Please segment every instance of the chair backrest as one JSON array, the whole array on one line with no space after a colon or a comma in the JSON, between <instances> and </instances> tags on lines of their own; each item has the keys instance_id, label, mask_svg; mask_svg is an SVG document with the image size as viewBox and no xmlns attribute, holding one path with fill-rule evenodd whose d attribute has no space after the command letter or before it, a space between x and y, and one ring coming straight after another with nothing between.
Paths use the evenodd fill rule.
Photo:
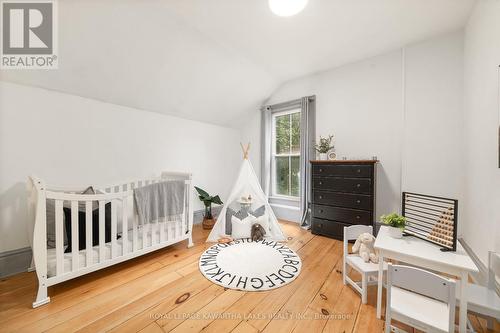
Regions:
<instances>
[{"instance_id":1,"label":"chair backrest","mask_svg":"<svg viewBox=\"0 0 500 333\"><path fill-rule=\"evenodd\" d=\"M488 289L495 290L496 290L497 283L498 284L500 284L500 253L499 253L491 251L489 252L488 267Z\"/></svg>"},{"instance_id":2,"label":"chair backrest","mask_svg":"<svg viewBox=\"0 0 500 333\"><path fill-rule=\"evenodd\" d=\"M450 288L455 288L455 283L454 281L425 270L419 268L407 266L389 264L388 276L391 280L388 284L420 294L446 303L450 302L450 298L455 298L455 294L450 294Z\"/></svg>"},{"instance_id":3,"label":"chair backrest","mask_svg":"<svg viewBox=\"0 0 500 333\"><path fill-rule=\"evenodd\" d=\"M391 290L393 286L397 287L431 298L435 299L448 304L449 314L449 323L450 331L454 332L455 306L456 301L455 288L455 280L445 278L431 272L419 268L400 265L393 265L389 262L388 266L387 285L387 306L389 312L391 305Z\"/></svg>"},{"instance_id":4,"label":"chair backrest","mask_svg":"<svg viewBox=\"0 0 500 333\"><path fill-rule=\"evenodd\" d=\"M348 253L348 241L351 240L355 240L363 233L368 233L373 234L373 228L372 226L362 225L353 225L348 227L344 227L343 245L344 251L343 255L345 259L345 257Z\"/></svg>"},{"instance_id":5,"label":"chair backrest","mask_svg":"<svg viewBox=\"0 0 500 333\"><path fill-rule=\"evenodd\" d=\"M373 228L372 226L362 225L353 225L348 227L344 227L344 241L355 240L357 239L360 234L364 233L368 233L373 234Z\"/></svg>"}]
</instances>

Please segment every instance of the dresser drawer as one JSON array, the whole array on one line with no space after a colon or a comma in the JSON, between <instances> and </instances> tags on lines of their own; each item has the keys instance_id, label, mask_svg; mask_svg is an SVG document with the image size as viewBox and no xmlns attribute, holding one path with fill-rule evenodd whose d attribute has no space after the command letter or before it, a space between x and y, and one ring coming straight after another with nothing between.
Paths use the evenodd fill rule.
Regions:
<instances>
[{"instance_id":1,"label":"dresser drawer","mask_svg":"<svg viewBox=\"0 0 500 333\"><path fill-rule=\"evenodd\" d=\"M347 177L372 178L372 173L373 167L369 165L324 165L318 164L312 166L312 174L315 176L332 176Z\"/></svg>"},{"instance_id":2,"label":"dresser drawer","mask_svg":"<svg viewBox=\"0 0 500 333\"><path fill-rule=\"evenodd\" d=\"M347 178L329 177L323 178L313 177L312 184L313 189L318 190L326 190L338 192L357 193L367 194L371 194L372 186L372 179L351 178Z\"/></svg>"},{"instance_id":3,"label":"dresser drawer","mask_svg":"<svg viewBox=\"0 0 500 333\"><path fill-rule=\"evenodd\" d=\"M349 208L369 210L373 210L372 201L372 197L369 195L355 194L339 193L335 192L319 191L314 191L312 201L315 204L319 204L339 206Z\"/></svg>"},{"instance_id":4,"label":"dresser drawer","mask_svg":"<svg viewBox=\"0 0 500 333\"><path fill-rule=\"evenodd\" d=\"M343 228L350 225L338 222L320 219L316 218L312 218L311 227L311 232L314 234L322 235L334 238L339 240L343 240Z\"/></svg>"},{"instance_id":5,"label":"dresser drawer","mask_svg":"<svg viewBox=\"0 0 500 333\"><path fill-rule=\"evenodd\" d=\"M372 224L371 213L370 211L358 210L354 209L344 208L322 205L313 204L312 209L312 216L317 218L333 220L346 223L353 224L362 224L367 225Z\"/></svg>"}]
</instances>

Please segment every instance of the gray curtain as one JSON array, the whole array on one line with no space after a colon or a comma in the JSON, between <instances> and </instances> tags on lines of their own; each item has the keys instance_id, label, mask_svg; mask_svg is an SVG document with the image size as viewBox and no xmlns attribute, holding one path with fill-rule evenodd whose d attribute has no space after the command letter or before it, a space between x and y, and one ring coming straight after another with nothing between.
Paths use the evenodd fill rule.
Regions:
<instances>
[{"instance_id":1,"label":"gray curtain","mask_svg":"<svg viewBox=\"0 0 500 333\"><path fill-rule=\"evenodd\" d=\"M271 164L271 150L272 140L271 135L272 117L271 106L266 106L262 108L261 127L262 131L261 136L261 141L262 145L261 150L261 186L263 190L268 198L270 194L270 190Z\"/></svg>"},{"instance_id":2,"label":"gray curtain","mask_svg":"<svg viewBox=\"0 0 500 333\"><path fill-rule=\"evenodd\" d=\"M302 217L301 220L301 227L309 229L311 225L311 209L310 205L311 197L311 167L310 160L315 157L315 149L314 151L316 122L315 119L315 96L301 97L301 133L300 137L301 141L300 170L300 209Z\"/></svg>"}]
</instances>

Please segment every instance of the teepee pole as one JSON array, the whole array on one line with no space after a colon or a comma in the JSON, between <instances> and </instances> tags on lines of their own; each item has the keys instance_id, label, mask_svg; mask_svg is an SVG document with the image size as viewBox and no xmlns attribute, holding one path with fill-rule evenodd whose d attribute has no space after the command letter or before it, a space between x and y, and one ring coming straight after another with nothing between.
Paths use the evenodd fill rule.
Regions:
<instances>
[{"instance_id":1,"label":"teepee pole","mask_svg":"<svg viewBox=\"0 0 500 333\"><path fill-rule=\"evenodd\" d=\"M250 141L246 146L245 148L244 146L240 141L240 145L243 152L243 157L244 159L248 159L248 154L250 147Z\"/></svg>"}]
</instances>

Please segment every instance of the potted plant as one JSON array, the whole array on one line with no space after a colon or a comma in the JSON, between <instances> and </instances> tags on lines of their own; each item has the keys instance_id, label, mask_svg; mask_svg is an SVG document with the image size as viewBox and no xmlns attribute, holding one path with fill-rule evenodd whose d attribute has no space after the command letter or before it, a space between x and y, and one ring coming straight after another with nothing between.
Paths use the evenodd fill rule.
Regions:
<instances>
[{"instance_id":1,"label":"potted plant","mask_svg":"<svg viewBox=\"0 0 500 333\"><path fill-rule=\"evenodd\" d=\"M396 213L392 213L390 214L381 216L381 222L389 227L389 235L394 238L400 238L402 237L402 233L407 223L406 218Z\"/></svg>"},{"instance_id":2,"label":"potted plant","mask_svg":"<svg viewBox=\"0 0 500 333\"><path fill-rule=\"evenodd\" d=\"M203 229L212 229L212 228L215 223L215 219L213 218L212 211L212 204L217 204L222 205L223 203L218 195L214 196L210 196L207 192L195 186L196 191L198 192L199 198L203 203L205 207L205 211L203 221L202 223Z\"/></svg>"},{"instance_id":3,"label":"potted plant","mask_svg":"<svg viewBox=\"0 0 500 333\"><path fill-rule=\"evenodd\" d=\"M327 138L319 137L319 143L314 145L316 150L319 154L319 159L322 160L327 160L328 158L328 153L334 146L332 145L333 135L329 135Z\"/></svg>"}]
</instances>

